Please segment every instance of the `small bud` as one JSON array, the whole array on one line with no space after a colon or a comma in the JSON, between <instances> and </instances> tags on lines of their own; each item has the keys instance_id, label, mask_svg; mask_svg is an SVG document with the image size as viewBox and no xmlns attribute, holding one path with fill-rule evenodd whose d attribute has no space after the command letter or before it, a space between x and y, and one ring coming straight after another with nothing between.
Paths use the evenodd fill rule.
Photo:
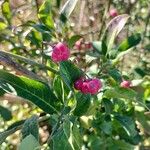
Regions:
<instances>
[{"instance_id":1,"label":"small bud","mask_svg":"<svg viewBox=\"0 0 150 150\"><path fill-rule=\"evenodd\" d=\"M121 82L120 86L124 88L130 88L131 86L131 81L130 81L125 80Z\"/></svg>"},{"instance_id":2,"label":"small bud","mask_svg":"<svg viewBox=\"0 0 150 150\"><path fill-rule=\"evenodd\" d=\"M68 46L67 48L66 44L59 42L59 43L55 45L52 52L52 56L51 57L54 62L59 62L63 61L68 60L69 56L70 56L70 52Z\"/></svg>"},{"instance_id":3,"label":"small bud","mask_svg":"<svg viewBox=\"0 0 150 150\"><path fill-rule=\"evenodd\" d=\"M111 17L115 17L119 14L118 13L116 9L111 9L109 13L109 14Z\"/></svg>"}]
</instances>

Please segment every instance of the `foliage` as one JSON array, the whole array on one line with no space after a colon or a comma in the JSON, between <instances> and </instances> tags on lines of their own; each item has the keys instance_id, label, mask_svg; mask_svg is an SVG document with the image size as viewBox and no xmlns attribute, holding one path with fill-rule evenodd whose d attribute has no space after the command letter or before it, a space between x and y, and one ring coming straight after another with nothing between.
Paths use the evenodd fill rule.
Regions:
<instances>
[{"instance_id":1,"label":"foliage","mask_svg":"<svg viewBox=\"0 0 150 150\"><path fill-rule=\"evenodd\" d=\"M33 4L30 18L25 16L21 17L16 12L24 8L24 4L20 5L17 11L15 7L9 0L3 0L1 5L0 32L0 61L1 65L0 74L0 111L0 116L2 120L0 124L0 149L14 147L12 148L21 150L28 149L76 150L86 149L93 150L107 150L134 150L135 147L143 148L145 142L149 137L150 86L150 72L147 56L149 56L148 33L149 19L149 15L139 16L139 4L145 11L148 6L147 1L134 1L125 5L125 1L119 2L113 1L105 2L99 11L101 22L96 22L96 12L94 22L89 16L88 29L81 26L86 22L81 23L84 17L83 8L90 13L95 12L97 8L91 9L90 1L82 1L80 6L79 0L52 0L32 1ZM103 85L97 94L85 94L75 89L73 84L83 76L87 81L93 78L99 79ZM58 42L61 42L67 45L70 51L70 56L69 60L54 62L51 58L51 53ZM109 15L109 10L112 6L118 8L118 16L112 18ZM131 86L126 88L120 86L123 80L131 81ZM137 28L140 18L145 26L144 30ZM99 1L94 0L95 5L99 6ZM98 24L98 31L90 30L95 28ZM136 5L135 13L131 8ZM75 19L75 15L80 14L79 18ZM73 26L75 20L79 22ZM140 61L136 63L135 57ZM18 129L21 134L17 135ZM10 141L17 141L15 144ZM80 10L75 9L81 7ZM30 108L30 112L26 111ZM16 136L14 140L12 136ZM18 118L19 114L22 117Z\"/></svg>"}]
</instances>

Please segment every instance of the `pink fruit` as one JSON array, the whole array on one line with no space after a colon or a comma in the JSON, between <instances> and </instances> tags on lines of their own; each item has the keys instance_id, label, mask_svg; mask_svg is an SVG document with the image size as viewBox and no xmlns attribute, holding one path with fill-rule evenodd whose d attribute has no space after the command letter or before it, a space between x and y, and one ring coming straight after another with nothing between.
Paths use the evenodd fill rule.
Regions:
<instances>
[{"instance_id":1,"label":"pink fruit","mask_svg":"<svg viewBox=\"0 0 150 150\"><path fill-rule=\"evenodd\" d=\"M75 80L74 87L76 90L81 90L83 82L84 82L84 78L83 77L81 78L76 81Z\"/></svg>"},{"instance_id":2,"label":"pink fruit","mask_svg":"<svg viewBox=\"0 0 150 150\"><path fill-rule=\"evenodd\" d=\"M96 94L102 86L102 84L100 80L98 79L92 79L92 80L88 82L89 93L94 94Z\"/></svg>"},{"instance_id":3,"label":"pink fruit","mask_svg":"<svg viewBox=\"0 0 150 150\"><path fill-rule=\"evenodd\" d=\"M88 94L89 92L89 86L88 81L84 81L81 88L81 92L85 94Z\"/></svg>"},{"instance_id":4,"label":"pink fruit","mask_svg":"<svg viewBox=\"0 0 150 150\"><path fill-rule=\"evenodd\" d=\"M53 51L52 52L52 56L51 57L54 62L59 62L63 61L68 60L69 56L70 56L70 52L68 46L67 48L66 44L59 42L59 43L55 45Z\"/></svg>"},{"instance_id":5,"label":"pink fruit","mask_svg":"<svg viewBox=\"0 0 150 150\"><path fill-rule=\"evenodd\" d=\"M131 81L125 80L121 82L120 86L124 88L130 88L131 86Z\"/></svg>"},{"instance_id":6,"label":"pink fruit","mask_svg":"<svg viewBox=\"0 0 150 150\"><path fill-rule=\"evenodd\" d=\"M119 14L118 13L116 9L111 9L109 13L109 14L111 17L115 17Z\"/></svg>"}]
</instances>

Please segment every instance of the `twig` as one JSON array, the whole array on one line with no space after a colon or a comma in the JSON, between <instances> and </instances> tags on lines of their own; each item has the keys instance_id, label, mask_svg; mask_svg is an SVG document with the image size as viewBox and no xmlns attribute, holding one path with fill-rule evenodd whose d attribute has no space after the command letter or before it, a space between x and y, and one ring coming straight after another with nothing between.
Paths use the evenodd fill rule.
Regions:
<instances>
[{"instance_id":1,"label":"twig","mask_svg":"<svg viewBox=\"0 0 150 150\"><path fill-rule=\"evenodd\" d=\"M24 122L23 120L22 124L15 127L11 129L7 130L4 131L0 133L0 144L2 144L8 136L14 133L22 128ZM49 119L51 117L49 116L45 116L41 118L39 118L38 123L44 122L45 121Z\"/></svg>"},{"instance_id":2,"label":"twig","mask_svg":"<svg viewBox=\"0 0 150 150\"><path fill-rule=\"evenodd\" d=\"M54 73L55 74L59 74L59 72L52 68L48 66L46 66L42 64L36 63L38 62L33 61L30 59L25 58L25 57L14 54L4 51L0 51L0 57L1 55L7 57L12 57L24 62L25 62L31 65L36 66L47 71L48 70Z\"/></svg>"},{"instance_id":3,"label":"twig","mask_svg":"<svg viewBox=\"0 0 150 150\"><path fill-rule=\"evenodd\" d=\"M12 67L16 71L21 74L26 75L24 76L31 77L32 78L43 82L40 78L39 76L38 76L34 73L28 70L16 62L12 60L12 59L9 54L5 53L7 52L0 51L0 63L5 66L5 65L8 66Z\"/></svg>"},{"instance_id":4,"label":"twig","mask_svg":"<svg viewBox=\"0 0 150 150\"><path fill-rule=\"evenodd\" d=\"M102 18L102 21L99 33L99 39L101 39L102 32L104 27L105 23L106 16L109 10L111 2L111 0L108 0L105 11Z\"/></svg>"}]
</instances>

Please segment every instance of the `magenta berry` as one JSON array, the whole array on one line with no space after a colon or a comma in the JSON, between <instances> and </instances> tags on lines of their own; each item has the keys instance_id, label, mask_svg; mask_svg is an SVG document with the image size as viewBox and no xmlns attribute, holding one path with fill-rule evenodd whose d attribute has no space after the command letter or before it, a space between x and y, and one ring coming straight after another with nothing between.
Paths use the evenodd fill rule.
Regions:
<instances>
[{"instance_id":1,"label":"magenta berry","mask_svg":"<svg viewBox=\"0 0 150 150\"><path fill-rule=\"evenodd\" d=\"M111 17L115 17L119 14L118 13L116 9L111 9L109 13L109 14Z\"/></svg>"},{"instance_id":2,"label":"magenta berry","mask_svg":"<svg viewBox=\"0 0 150 150\"><path fill-rule=\"evenodd\" d=\"M81 90L83 82L84 82L84 78L83 77L81 78L76 81L75 80L74 87L76 90Z\"/></svg>"},{"instance_id":3,"label":"magenta berry","mask_svg":"<svg viewBox=\"0 0 150 150\"><path fill-rule=\"evenodd\" d=\"M88 94L89 92L89 86L88 81L84 81L81 88L81 92L85 94Z\"/></svg>"},{"instance_id":4,"label":"magenta berry","mask_svg":"<svg viewBox=\"0 0 150 150\"><path fill-rule=\"evenodd\" d=\"M74 84L75 89L79 90L83 93L86 94L90 93L88 94L95 94L99 91L102 86L102 84L100 80L98 79L89 79L81 78L77 80Z\"/></svg>"},{"instance_id":5,"label":"magenta berry","mask_svg":"<svg viewBox=\"0 0 150 150\"><path fill-rule=\"evenodd\" d=\"M131 81L125 80L121 82L120 86L124 88L130 88L131 86Z\"/></svg>"},{"instance_id":6,"label":"magenta berry","mask_svg":"<svg viewBox=\"0 0 150 150\"><path fill-rule=\"evenodd\" d=\"M69 56L70 56L70 52L68 46L67 48L66 44L59 42L59 43L55 45L53 51L52 52L52 56L51 57L54 62L59 62L63 61L68 60Z\"/></svg>"},{"instance_id":7,"label":"magenta berry","mask_svg":"<svg viewBox=\"0 0 150 150\"><path fill-rule=\"evenodd\" d=\"M89 89L89 93L94 94L96 94L102 86L102 84L100 80L98 79L91 79L93 80L89 81L88 85Z\"/></svg>"}]
</instances>

